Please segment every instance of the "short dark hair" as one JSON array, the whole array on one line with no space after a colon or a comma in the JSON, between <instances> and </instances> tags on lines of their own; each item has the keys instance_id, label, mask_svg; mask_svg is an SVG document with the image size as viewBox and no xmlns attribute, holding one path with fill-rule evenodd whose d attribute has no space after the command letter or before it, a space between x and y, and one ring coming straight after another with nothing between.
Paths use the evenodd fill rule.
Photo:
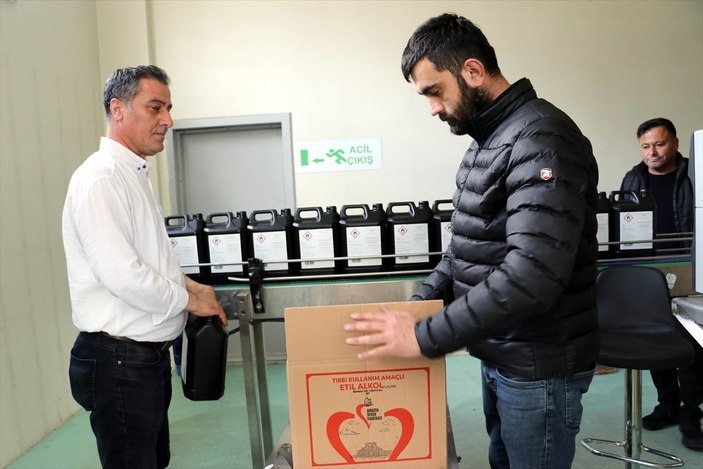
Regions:
<instances>
[{"instance_id":1,"label":"short dark hair","mask_svg":"<svg viewBox=\"0 0 703 469\"><path fill-rule=\"evenodd\" d=\"M660 118L654 118L641 123L637 130L637 137L639 140L640 136L653 128L658 127L665 127L668 132L672 137L676 138L676 129L673 123L669 119L658 117Z\"/></svg>"},{"instance_id":2,"label":"short dark hair","mask_svg":"<svg viewBox=\"0 0 703 469\"><path fill-rule=\"evenodd\" d=\"M447 13L431 18L418 27L409 40L403 52L401 67L405 79L409 82L412 70L421 59L426 58L440 71L449 70L455 77L459 78L464 62L469 58L474 58L480 61L489 75L496 75L500 74L495 52L482 31L470 20L452 13Z\"/></svg>"},{"instance_id":3,"label":"short dark hair","mask_svg":"<svg viewBox=\"0 0 703 469\"><path fill-rule=\"evenodd\" d=\"M156 80L165 85L169 85L169 77L163 69L153 65L139 65L141 66L123 68L115 70L106 81L103 92L103 103L107 118L111 118L110 101L115 98L129 103L139 91L139 81L144 78Z\"/></svg>"}]
</instances>

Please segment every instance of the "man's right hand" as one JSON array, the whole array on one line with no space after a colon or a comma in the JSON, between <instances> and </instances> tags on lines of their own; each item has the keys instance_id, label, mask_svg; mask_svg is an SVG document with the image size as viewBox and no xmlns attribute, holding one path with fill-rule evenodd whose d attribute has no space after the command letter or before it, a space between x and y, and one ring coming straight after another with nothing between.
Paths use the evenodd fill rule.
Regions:
<instances>
[{"instance_id":1,"label":"man's right hand","mask_svg":"<svg viewBox=\"0 0 703 469\"><path fill-rule=\"evenodd\" d=\"M186 289L188 293L188 302L186 310L198 316L218 316L225 327L228 323L226 315L222 307L217 300L214 288L210 286L201 284L192 280L188 277L184 275L185 279Z\"/></svg>"}]
</instances>

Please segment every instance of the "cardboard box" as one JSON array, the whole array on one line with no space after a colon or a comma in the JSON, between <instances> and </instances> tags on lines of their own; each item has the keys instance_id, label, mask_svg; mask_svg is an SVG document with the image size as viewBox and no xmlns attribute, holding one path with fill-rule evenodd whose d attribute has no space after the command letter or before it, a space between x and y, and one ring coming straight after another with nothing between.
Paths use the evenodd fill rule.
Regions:
<instances>
[{"instance_id":1,"label":"cardboard box","mask_svg":"<svg viewBox=\"0 0 703 469\"><path fill-rule=\"evenodd\" d=\"M288 363L287 370L293 468L298 469L333 467L356 467L368 469L446 469L447 461L446 379L444 359L427 359L382 358L363 361L356 356L363 348L344 343L350 333L343 331L343 325L351 320L351 312L380 312L379 303L336 306L286 308L284 312ZM437 311L441 306L441 301L383 303L392 309L408 311L419 318Z\"/></svg>"}]
</instances>

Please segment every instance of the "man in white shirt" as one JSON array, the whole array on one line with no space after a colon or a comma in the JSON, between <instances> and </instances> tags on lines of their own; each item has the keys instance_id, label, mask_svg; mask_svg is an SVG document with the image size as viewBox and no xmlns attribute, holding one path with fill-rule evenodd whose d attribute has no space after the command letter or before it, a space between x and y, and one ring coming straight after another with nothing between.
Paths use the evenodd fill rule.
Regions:
<instances>
[{"instance_id":1,"label":"man in white shirt","mask_svg":"<svg viewBox=\"0 0 703 469\"><path fill-rule=\"evenodd\" d=\"M69 372L73 397L90 413L91 426L96 437L100 460L104 468L163 468L168 466L170 458L168 420L167 413L171 398L171 369L169 347L184 328L187 311L199 316L218 316L223 324L227 323L225 313L217 301L212 287L197 283L184 275L169 243L160 206L156 200L148 177L149 163L145 158L162 151L167 130L172 126L169 77L156 65L117 69L105 83L104 104L108 125L107 136L101 139L100 148L75 171L70 181L62 217L64 248L66 254L73 322L80 331L72 350Z\"/></svg>"}]
</instances>

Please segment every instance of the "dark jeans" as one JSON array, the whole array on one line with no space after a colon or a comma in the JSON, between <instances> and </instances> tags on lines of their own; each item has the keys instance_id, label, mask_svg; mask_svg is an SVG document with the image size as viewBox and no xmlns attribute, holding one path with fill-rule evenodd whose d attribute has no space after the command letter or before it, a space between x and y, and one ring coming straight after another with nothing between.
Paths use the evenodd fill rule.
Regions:
<instances>
[{"instance_id":1,"label":"dark jeans","mask_svg":"<svg viewBox=\"0 0 703 469\"><path fill-rule=\"evenodd\" d=\"M90 413L91 427L96 437L99 455L103 468L155 469L168 467L170 456L168 418L167 414L172 395L170 355L168 350L161 351L144 345L121 341L95 333L80 332L71 351L69 374L73 398Z\"/></svg>"}]
</instances>

